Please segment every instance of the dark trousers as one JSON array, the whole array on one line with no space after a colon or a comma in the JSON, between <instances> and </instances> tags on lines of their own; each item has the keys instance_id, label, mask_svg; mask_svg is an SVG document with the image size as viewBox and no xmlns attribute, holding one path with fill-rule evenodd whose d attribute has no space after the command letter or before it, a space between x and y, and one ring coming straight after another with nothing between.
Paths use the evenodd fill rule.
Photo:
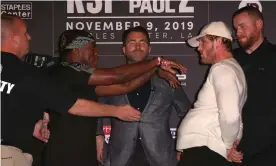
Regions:
<instances>
[{"instance_id":1,"label":"dark trousers","mask_svg":"<svg viewBox=\"0 0 276 166\"><path fill-rule=\"evenodd\" d=\"M129 166L150 166L150 165L147 160L146 157L142 144L140 139L138 139L136 146L135 152L134 153L130 162L131 163L127 165Z\"/></svg>"},{"instance_id":2,"label":"dark trousers","mask_svg":"<svg viewBox=\"0 0 276 166\"><path fill-rule=\"evenodd\" d=\"M41 141L36 138L33 137L32 140L32 142L30 146L29 151L28 153L32 154L33 160L32 166L43 166L43 154L44 146L44 142Z\"/></svg>"},{"instance_id":3,"label":"dark trousers","mask_svg":"<svg viewBox=\"0 0 276 166\"><path fill-rule=\"evenodd\" d=\"M179 166L227 166L228 163L226 159L219 154L211 150L207 147L205 146L201 146L203 147L197 147L186 149L184 150L179 163Z\"/></svg>"},{"instance_id":4,"label":"dark trousers","mask_svg":"<svg viewBox=\"0 0 276 166\"><path fill-rule=\"evenodd\" d=\"M250 156L244 156L243 163L243 165L241 166L276 166L276 149L274 149L270 148L272 149L267 149L267 150L257 154Z\"/></svg>"}]
</instances>

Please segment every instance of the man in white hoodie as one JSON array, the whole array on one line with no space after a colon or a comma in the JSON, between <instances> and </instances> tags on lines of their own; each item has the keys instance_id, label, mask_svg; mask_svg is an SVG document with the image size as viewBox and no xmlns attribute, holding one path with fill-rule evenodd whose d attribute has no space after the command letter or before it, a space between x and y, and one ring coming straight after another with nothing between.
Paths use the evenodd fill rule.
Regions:
<instances>
[{"instance_id":1,"label":"man in white hoodie","mask_svg":"<svg viewBox=\"0 0 276 166\"><path fill-rule=\"evenodd\" d=\"M224 22L212 22L204 26L199 35L188 40L189 45L197 48L201 55L201 62L204 64L212 64L205 82L200 91L197 100L194 104L194 108L189 111L178 129L177 144L177 151L183 151L180 162L180 166L222 166L228 164L227 160L230 161L241 162L242 156L241 154L237 154L235 160L231 157L227 158L228 154L230 154L232 148L236 146L235 142L241 138L242 134L242 130L241 111L247 97L247 86L245 77L242 69L231 53L231 45L232 41L231 32Z\"/></svg>"}]
</instances>

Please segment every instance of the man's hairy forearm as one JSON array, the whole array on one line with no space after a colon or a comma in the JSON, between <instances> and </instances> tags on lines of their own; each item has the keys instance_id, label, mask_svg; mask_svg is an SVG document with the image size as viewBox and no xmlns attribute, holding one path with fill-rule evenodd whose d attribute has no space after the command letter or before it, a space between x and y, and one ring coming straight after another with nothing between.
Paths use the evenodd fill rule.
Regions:
<instances>
[{"instance_id":1,"label":"man's hairy forearm","mask_svg":"<svg viewBox=\"0 0 276 166\"><path fill-rule=\"evenodd\" d=\"M116 106L102 104L97 102L85 100L83 99L78 99L77 101L69 111L70 114L81 116L98 117L110 116L115 117L117 108Z\"/></svg>"},{"instance_id":2,"label":"man's hairy forearm","mask_svg":"<svg viewBox=\"0 0 276 166\"><path fill-rule=\"evenodd\" d=\"M91 85L108 85L126 83L124 82L130 81L138 77L143 74L147 73L148 72L155 67L159 65L160 61L159 62L158 58L155 58L151 60L147 60L137 63L131 64L127 64L112 68L100 69L95 69L95 70L89 79L88 84Z\"/></svg>"}]
</instances>

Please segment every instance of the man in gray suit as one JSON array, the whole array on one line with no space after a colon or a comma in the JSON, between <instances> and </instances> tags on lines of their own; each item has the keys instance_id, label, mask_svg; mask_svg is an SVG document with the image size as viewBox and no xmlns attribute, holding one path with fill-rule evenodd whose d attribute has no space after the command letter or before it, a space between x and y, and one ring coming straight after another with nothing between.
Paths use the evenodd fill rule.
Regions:
<instances>
[{"instance_id":1,"label":"man in gray suit","mask_svg":"<svg viewBox=\"0 0 276 166\"><path fill-rule=\"evenodd\" d=\"M169 119L174 106L181 118L185 116L190 107L190 102L182 88L172 88L171 82L168 83L159 77L154 76L148 82L134 91L125 95L113 96L105 97L100 100L103 101L107 104L118 105L129 104L142 112L140 121L132 123L115 119L111 119L111 125L112 127L107 158L105 162L105 166L157 166L176 166L177 164L176 153L174 143L170 132ZM123 42L123 46L122 50L127 59L127 63L134 63L145 60L151 51L149 35L147 31L142 27L138 26L124 31L122 38ZM170 76L175 77L175 74Z\"/></svg>"}]
</instances>

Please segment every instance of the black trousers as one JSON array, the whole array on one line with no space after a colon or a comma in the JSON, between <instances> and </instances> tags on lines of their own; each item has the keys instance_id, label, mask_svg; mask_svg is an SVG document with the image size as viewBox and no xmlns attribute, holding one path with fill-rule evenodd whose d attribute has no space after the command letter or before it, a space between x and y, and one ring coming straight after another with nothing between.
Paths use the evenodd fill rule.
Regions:
<instances>
[{"instance_id":1,"label":"black trousers","mask_svg":"<svg viewBox=\"0 0 276 166\"><path fill-rule=\"evenodd\" d=\"M242 164L238 165L237 163L235 166L276 166L276 149L270 148L272 149L268 149L264 150L260 153L249 156L246 156L246 154L244 154L244 158Z\"/></svg>"},{"instance_id":2,"label":"black trousers","mask_svg":"<svg viewBox=\"0 0 276 166\"><path fill-rule=\"evenodd\" d=\"M140 139L138 139L136 146L135 152L134 153L130 162L131 163L127 165L129 166L150 166L150 165L147 160L142 144Z\"/></svg>"},{"instance_id":3,"label":"black trousers","mask_svg":"<svg viewBox=\"0 0 276 166\"><path fill-rule=\"evenodd\" d=\"M179 166L227 166L228 164L227 160L219 154L211 150L207 147L205 146L201 146L203 147L197 147L186 149L184 150L179 163Z\"/></svg>"},{"instance_id":4,"label":"black trousers","mask_svg":"<svg viewBox=\"0 0 276 166\"><path fill-rule=\"evenodd\" d=\"M26 152L32 154L33 160L32 166L43 166L43 152L45 145L44 147L44 142L41 141L36 138L33 137L32 140L32 142L29 149L29 152Z\"/></svg>"}]
</instances>

